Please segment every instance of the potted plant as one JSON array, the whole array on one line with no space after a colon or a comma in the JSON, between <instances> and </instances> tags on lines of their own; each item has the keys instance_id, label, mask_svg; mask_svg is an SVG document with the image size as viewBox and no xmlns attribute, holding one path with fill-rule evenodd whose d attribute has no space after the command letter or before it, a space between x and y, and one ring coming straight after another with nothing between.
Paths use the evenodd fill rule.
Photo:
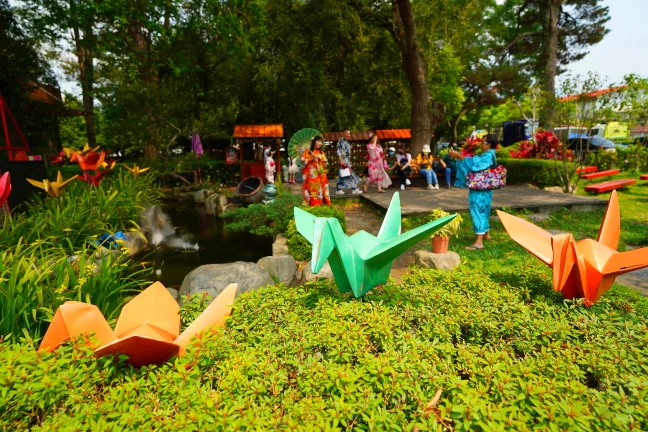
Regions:
<instances>
[{"instance_id":1,"label":"potted plant","mask_svg":"<svg viewBox=\"0 0 648 432\"><path fill-rule=\"evenodd\" d=\"M457 215L452 221L436 231L432 237L432 248L434 253L446 253L449 245L449 238L452 236L458 237L459 230L463 219L461 215ZM430 221L439 219L450 215L451 214L440 209L435 209L431 212Z\"/></svg>"}]
</instances>

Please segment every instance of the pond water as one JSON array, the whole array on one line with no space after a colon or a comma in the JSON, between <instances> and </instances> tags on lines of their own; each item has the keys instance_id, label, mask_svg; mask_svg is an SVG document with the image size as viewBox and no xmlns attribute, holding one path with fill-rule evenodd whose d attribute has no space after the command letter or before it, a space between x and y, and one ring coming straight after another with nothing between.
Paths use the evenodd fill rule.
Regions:
<instances>
[{"instance_id":1,"label":"pond water","mask_svg":"<svg viewBox=\"0 0 648 432\"><path fill-rule=\"evenodd\" d=\"M272 238L258 236L247 233L236 233L226 232L224 228L225 223L223 219L206 213L203 205L168 201L161 206L162 210L170 216L171 222L178 236L185 236L192 243L198 243L199 250L191 250L173 249L163 245L142 255L137 261L156 270L150 278L153 281L160 281L167 287L179 288L185 276L200 265L226 263L238 261L257 262L261 257L272 255Z\"/></svg>"}]
</instances>

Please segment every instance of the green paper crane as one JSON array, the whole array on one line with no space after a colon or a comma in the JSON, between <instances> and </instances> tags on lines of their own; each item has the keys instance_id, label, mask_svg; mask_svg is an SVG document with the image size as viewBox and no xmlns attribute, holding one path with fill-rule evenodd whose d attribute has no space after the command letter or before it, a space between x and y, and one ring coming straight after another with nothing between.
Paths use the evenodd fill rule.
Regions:
<instances>
[{"instance_id":1,"label":"green paper crane","mask_svg":"<svg viewBox=\"0 0 648 432\"><path fill-rule=\"evenodd\" d=\"M297 230L312 244L311 272L316 275L328 260L338 287L342 293L352 291L355 297L359 298L378 285L386 283L389 277L393 261L405 251L454 219L456 214L435 220L401 235L401 209L399 193L395 192L377 237L361 230L349 237L345 234L338 220L334 218L316 217L298 207L294 209Z\"/></svg>"}]
</instances>

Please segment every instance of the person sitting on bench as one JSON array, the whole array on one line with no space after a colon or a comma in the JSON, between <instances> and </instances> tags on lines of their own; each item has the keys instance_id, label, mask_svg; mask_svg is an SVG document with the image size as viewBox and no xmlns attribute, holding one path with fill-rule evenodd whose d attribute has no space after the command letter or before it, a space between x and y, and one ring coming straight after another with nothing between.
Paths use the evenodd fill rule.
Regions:
<instances>
[{"instance_id":1,"label":"person sitting on bench","mask_svg":"<svg viewBox=\"0 0 648 432\"><path fill-rule=\"evenodd\" d=\"M397 165L394 171L400 179L401 183L400 190L405 190L406 185L408 185L409 180L408 178L412 170L411 163L412 159L410 154L406 152L406 148L403 144L399 148L397 155Z\"/></svg>"},{"instance_id":2,"label":"person sitting on bench","mask_svg":"<svg viewBox=\"0 0 648 432\"><path fill-rule=\"evenodd\" d=\"M417 157L415 162L418 169L419 174L426 177L428 189L439 189L438 180L433 166L435 162L445 167L445 163L440 159L434 158L431 153L430 145L424 145L421 153Z\"/></svg>"},{"instance_id":3,"label":"person sitting on bench","mask_svg":"<svg viewBox=\"0 0 648 432\"><path fill-rule=\"evenodd\" d=\"M453 172L456 176L457 168L457 163L455 159L450 156L450 151L459 152L459 147L456 142L452 142L448 149L449 150L443 157L443 161L446 165L444 170L445 172L446 187L451 189L451 182Z\"/></svg>"}]
</instances>

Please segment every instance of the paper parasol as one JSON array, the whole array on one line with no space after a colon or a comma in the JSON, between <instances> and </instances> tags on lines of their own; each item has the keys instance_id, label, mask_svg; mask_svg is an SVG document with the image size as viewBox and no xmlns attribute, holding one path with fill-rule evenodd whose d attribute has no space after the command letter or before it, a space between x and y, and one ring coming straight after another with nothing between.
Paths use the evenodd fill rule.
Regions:
<instances>
[{"instance_id":1,"label":"paper parasol","mask_svg":"<svg viewBox=\"0 0 648 432\"><path fill-rule=\"evenodd\" d=\"M300 130L293 135L290 140L288 146L288 153L290 158L295 160L299 160L302 154L305 150L310 148L311 142L313 137L322 135L319 131L315 129L308 128Z\"/></svg>"}]
</instances>

